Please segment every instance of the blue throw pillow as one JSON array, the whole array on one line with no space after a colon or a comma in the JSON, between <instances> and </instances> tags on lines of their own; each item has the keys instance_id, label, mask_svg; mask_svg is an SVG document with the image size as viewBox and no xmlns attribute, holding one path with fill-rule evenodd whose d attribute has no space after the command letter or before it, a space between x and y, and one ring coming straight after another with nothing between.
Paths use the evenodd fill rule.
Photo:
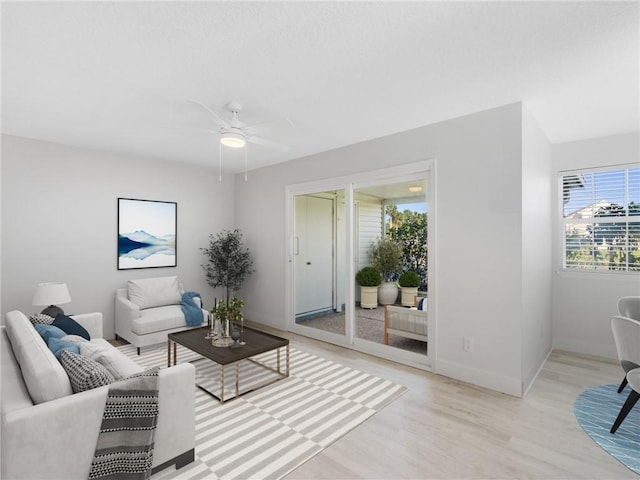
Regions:
<instances>
[{"instance_id":1,"label":"blue throw pillow","mask_svg":"<svg viewBox=\"0 0 640 480\"><path fill-rule=\"evenodd\" d=\"M59 361L61 361L61 357L62 351L67 351L75 353L80 355L80 349L79 345L73 342L64 340L57 338L51 337L47 344L49 348L54 354Z\"/></svg>"},{"instance_id":2,"label":"blue throw pillow","mask_svg":"<svg viewBox=\"0 0 640 480\"><path fill-rule=\"evenodd\" d=\"M77 322L71 318L63 314L57 314L54 321L52 325L58 327L69 335L77 335L82 337L87 340L91 340L90 336L86 329Z\"/></svg>"},{"instance_id":3,"label":"blue throw pillow","mask_svg":"<svg viewBox=\"0 0 640 480\"><path fill-rule=\"evenodd\" d=\"M43 339L47 345L50 338L60 338L66 335L65 331L58 327L57 326L41 324L33 324L34 327L38 332Z\"/></svg>"}]
</instances>

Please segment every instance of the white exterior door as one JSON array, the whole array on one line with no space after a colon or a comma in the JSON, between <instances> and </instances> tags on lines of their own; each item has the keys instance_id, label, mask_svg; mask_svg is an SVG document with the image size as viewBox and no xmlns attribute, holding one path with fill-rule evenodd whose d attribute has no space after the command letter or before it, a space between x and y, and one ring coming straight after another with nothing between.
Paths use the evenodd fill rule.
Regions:
<instances>
[{"instance_id":1,"label":"white exterior door","mask_svg":"<svg viewBox=\"0 0 640 480\"><path fill-rule=\"evenodd\" d=\"M333 285L334 203L332 199L304 195L295 197L295 249L294 253L295 271L295 314L297 315L332 309L333 305Z\"/></svg>"}]
</instances>

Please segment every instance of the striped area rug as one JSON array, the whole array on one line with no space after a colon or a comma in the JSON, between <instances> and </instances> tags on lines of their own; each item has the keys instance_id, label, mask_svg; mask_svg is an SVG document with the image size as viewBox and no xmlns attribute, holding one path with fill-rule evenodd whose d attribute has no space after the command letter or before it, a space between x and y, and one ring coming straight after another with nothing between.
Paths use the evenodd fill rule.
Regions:
<instances>
[{"instance_id":1,"label":"striped area rug","mask_svg":"<svg viewBox=\"0 0 640 480\"><path fill-rule=\"evenodd\" d=\"M172 467L157 473L151 479L279 479L287 474L373 415L405 392L407 387L341 365L291 347L290 355L291 367L290 376L223 404L198 388L195 389L196 418L196 434L195 461L179 470ZM196 382L217 393L220 388L219 366L178 345L178 362L191 361L196 367ZM240 366L240 391L276 378L273 372L251 361L241 361ZM144 367L167 366L167 346L143 349L140 357L130 344L118 348ZM235 377L234 365L225 366L225 397L230 399ZM273 368L277 361L274 351L253 358ZM280 361L284 369L285 356L282 348Z\"/></svg>"}]
</instances>

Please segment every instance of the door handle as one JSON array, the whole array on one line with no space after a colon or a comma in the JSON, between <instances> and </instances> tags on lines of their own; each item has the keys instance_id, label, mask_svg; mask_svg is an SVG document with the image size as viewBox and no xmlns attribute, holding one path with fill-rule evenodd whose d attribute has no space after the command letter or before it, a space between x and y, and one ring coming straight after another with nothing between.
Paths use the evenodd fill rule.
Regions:
<instances>
[{"instance_id":1,"label":"door handle","mask_svg":"<svg viewBox=\"0 0 640 480\"><path fill-rule=\"evenodd\" d=\"M307 260L306 265L311 265L311 263L312 262L308 261Z\"/></svg>"}]
</instances>

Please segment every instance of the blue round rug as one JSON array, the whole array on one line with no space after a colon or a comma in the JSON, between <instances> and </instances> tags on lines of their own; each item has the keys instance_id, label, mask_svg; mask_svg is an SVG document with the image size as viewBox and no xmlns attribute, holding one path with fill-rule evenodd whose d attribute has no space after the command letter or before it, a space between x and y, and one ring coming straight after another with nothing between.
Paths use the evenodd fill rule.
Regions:
<instances>
[{"instance_id":1,"label":"blue round rug","mask_svg":"<svg viewBox=\"0 0 640 480\"><path fill-rule=\"evenodd\" d=\"M574 407L574 413L580 425L591 438L603 449L634 472L640 476L640 402L633 408L615 433L611 435L610 430L621 408L629 394L630 390L628 386L618 395L617 391L618 385L604 385L586 390L577 397Z\"/></svg>"}]
</instances>

